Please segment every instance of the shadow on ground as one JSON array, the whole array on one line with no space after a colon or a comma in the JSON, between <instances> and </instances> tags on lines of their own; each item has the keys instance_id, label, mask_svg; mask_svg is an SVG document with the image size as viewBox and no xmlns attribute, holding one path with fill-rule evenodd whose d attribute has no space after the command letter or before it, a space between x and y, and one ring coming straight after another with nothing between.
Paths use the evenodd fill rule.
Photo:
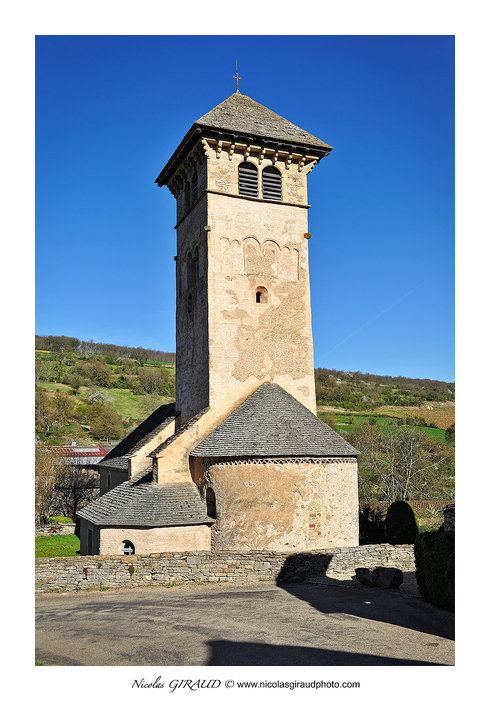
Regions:
<instances>
[{"instance_id":1,"label":"shadow on ground","mask_svg":"<svg viewBox=\"0 0 490 701\"><path fill-rule=\"evenodd\" d=\"M372 655L367 653L356 653L317 648L297 646L275 645L259 643L239 642L227 640L208 641L211 654L207 666L391 666L445 666L430 662L417 660L410 660Z\"/></svg>"},{"instance_id":2,"label":"shadow on ground","mask_svg":"<svg viewBox=\"0 0 490 701\"><path fill-rule=\"evenodd\" d=\"M277 585L292 595L306 602L324 614L339 613L407 628L428 634L454 640L455 634L454 613L446 611L424 601L418 597L410 596L397 589L379 589L365 586L351 580L343 582L329 578L326 574L332 556L328 555L303 553L291 555L286 560L277 578ZM329 586L344 585L343 597L329 596ZM304 586L306 579L301 583L296 581L298 576L316 580L314 585Z\"/></svg>"}]
</instances>

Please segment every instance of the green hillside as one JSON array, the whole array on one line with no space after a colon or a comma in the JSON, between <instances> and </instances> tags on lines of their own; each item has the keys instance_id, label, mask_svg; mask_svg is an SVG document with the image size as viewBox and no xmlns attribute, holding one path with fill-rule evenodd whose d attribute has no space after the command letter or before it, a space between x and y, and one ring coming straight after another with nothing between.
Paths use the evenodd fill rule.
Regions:
<instances>
[{"instance_id":1,"label":"green hillside","mask_svg":"<svg viewBox=\"0 0 490 701\"><path fill-rule=\"evenodd\" d=\"M136 426L158 406L174 401L175 383L175 354L155 350L81 341L77 338L64 336L36 336L35 378L36 382L36 435L43 443L60 444L75 441L82 443L114 442L119 440ZM454 425L455 399L454 383L330 370L321 368L315 370L318 416L339 431L350 431L354 426L362 422L418 425L441 441L446 442L446 430Z\"/></svg>"}]
</instances>

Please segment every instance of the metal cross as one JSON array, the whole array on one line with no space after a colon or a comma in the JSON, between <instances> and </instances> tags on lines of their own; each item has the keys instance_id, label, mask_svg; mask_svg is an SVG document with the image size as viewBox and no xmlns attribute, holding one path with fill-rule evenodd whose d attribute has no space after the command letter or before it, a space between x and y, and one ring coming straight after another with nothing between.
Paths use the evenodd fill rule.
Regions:
<instances>
[{"instance_id":1,"label":"metal cross","mask_svg":"<svg viewBox=\"0 0 490 701\"><path fill-rule=\"evenodd\" d=\"M240 94L239 87L239 81L243 78L239 77L237 67L237 61L236 63L236 73L233 77L236 81L236 93Z\"/></svg>"}]
</instances>

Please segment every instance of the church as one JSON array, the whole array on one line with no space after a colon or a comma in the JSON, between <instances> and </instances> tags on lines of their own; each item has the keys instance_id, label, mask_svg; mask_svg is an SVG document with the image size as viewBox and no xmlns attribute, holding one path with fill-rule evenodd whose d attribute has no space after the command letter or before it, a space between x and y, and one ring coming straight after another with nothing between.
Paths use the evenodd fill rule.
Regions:
<instances>
[{"instance_id":1,"label":"church","mask_svg":"<svg viewBox=\"0 0 490 701\"><path fill-rule=\"evenodd\" d=\"M194 122L155 181L159 187L166 186L176 199L176 403L161 406L100 461L101 496L78 512L80 520L80 553L107 555L216 550L306 551L358 545L357 451L317 417L310 298L307 175L333 148L240 92L238 88L230 97Z\"/></svg>"}]
</instances>

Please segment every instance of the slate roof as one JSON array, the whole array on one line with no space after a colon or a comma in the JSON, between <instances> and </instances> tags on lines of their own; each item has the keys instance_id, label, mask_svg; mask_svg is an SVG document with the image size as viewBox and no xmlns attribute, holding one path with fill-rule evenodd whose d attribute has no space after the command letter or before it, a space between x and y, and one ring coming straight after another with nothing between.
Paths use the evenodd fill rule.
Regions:
<instances>
[{"instance_id":1,"label":"slate roof","mask_svg":"<svg viewBox=\"0 0 490 701\"><path fill-rule=\"evenodd\" d=\"M235 93L196 121L195 124L245 134L310 146L314 146L331 150L329 145L247 96L239 93Z\"/></svg>"},{"instance_id":2,"label":"slate roof","mask_svg":"<svg viewBox=\"0 0 490 701\"><path fill-rule=\"evenodd\" d=\"M174 403L160 406L146 419L140 424L108 453L98 464L102 467L111 467L115 469L128 469L128 458L148 442L167 424L177 415Z\"/></svg>"},{"instance_id":3,"label":"slate roof","mask_svg":"<svg viewBox=\"0 0 490 701\"><path fill-rule=\"evenodd\" d=\"M228 417L193 449L192 456L213 458L296 457L339 457L356 456L359 452L287 392L276 383L264 383L252 394Z\"/></svg>"},{"instance_id":4,"label":"slate roof","mask_svg":"<svg viewBox=\"0 0 490 701\"><path fill-rule=\"evenodd\" d=\"M197 486L192 483L186 483L163 486L152 485L152 470L148 469L143 473L130 480L125 482L106 493L80 510L77 515L99 526L154 527L201 524L214 522L206 514L206 507L200 496Z\"/></svg>"}]
</instances>

